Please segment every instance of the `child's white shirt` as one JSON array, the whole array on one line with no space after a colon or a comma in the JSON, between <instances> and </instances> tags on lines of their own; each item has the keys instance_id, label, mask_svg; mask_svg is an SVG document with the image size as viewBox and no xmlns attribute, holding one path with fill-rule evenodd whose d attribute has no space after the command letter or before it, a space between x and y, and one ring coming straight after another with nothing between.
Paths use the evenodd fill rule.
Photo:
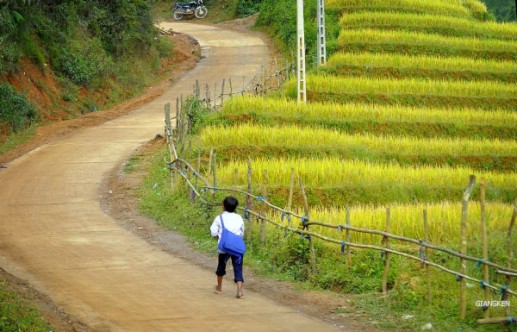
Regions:
<instances>
[{"instance_id":1,"label":"child's white shirt","mask_svg":"<svg viewBox=\"0 0 517 332\"><path fill-rule=\"evenodd\" d=\"M242 218L239 214L223 211L222 216L224 222L225 228L229 231L242 237L244 234L244 222ZM222 233L222 227L220 219L220 214L214 220L210 228L211 234L212 237L218 236L220 240Z\"/></svg>"}]
</instances>

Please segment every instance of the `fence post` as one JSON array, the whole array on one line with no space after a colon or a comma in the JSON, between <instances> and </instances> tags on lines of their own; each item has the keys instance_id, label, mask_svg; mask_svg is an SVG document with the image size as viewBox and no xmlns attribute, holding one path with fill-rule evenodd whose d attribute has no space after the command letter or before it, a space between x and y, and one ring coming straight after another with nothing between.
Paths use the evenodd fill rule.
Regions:
<instances>
[{"instance_id":1,"label":"fence post","mask_svg":"<svg viewBox=\"0 0 517 332\"><path fill-rule=\"evenodd\" d=\"M383 276L382 281L382 290L383 294L387 294L387 284L389 271L390 263L390 256L389 252L385 252L385 260ZM385 232L390 233L390 226L391 218L390 207L386 208L386 228ZM389 249L390 247L389 242L389 238L385 236L382 238L386 248Z\"/></svg>"},{"instance_id":2,"label":"fence post","mask_svg":"<svg viewBox=\"0 0 517 332\"><path fill-rule=\"evenodd\" d=\"M262 76L262 88L261 95L265 94L264 93L265 85L265 70L264 65L261 66Z\"/></svg>"},{"instance_id":3,"label":"fence post","mask_svg":"<svg viewBox=\"0 0 517 332\"><path fill-rule=\"evenodd\" d=\"M200 176L201 172L201 152L198 153L197 164L197 171ZM194 178L194 187L197 188L198 184L198 180L199 176L195 175ZM196 197L196 195L194 191L194 189L192 189L192 195L193 199L191 200L195 201Z\"/></svg>"},{"instance_id":4,"label":"fence post","mask_svg":"<svg viewBox=\"0 0 517 332\"><path fill-rule=\"evenodd\" d=\"M291 211L292 207L292 203L294 191L295 173L295 172L294 168L291 168L291 173L290 184L288 200L287 205L287 211Z\"/></svg>"},{"instance_id":5,"label":"fence post","mask_svg":"<svg viewBox=\"0 0 517 332\"><path fill-rule=\"evenodd\" d=\"M262 219L264 220L261 220L260 237L260 241L261 245L265 245L266 235L266 220ZM263 174L264 178L263 183L263 188L262 193L263 199L267 199L268 176L268 171L264 170ZM262 203L262 205L261 214L265 216L267 208L265 203Z\"/></svg>"},{"instance_id":6,"label":"fence post","mask_svg":"<svg viewBox=\"0 0 517 332\"><path fill-rule=\"evenodd\" d=\"M190 126L189 121L189 117L191 113L192 115L192 110L194 106L195 105L191 102L189 106L189 108L187 112L183 112L183 120L184 126L182 130L183 136L183 140L185 140L188 136L189 128Z\"/></svg>"},{"instance_id":7,"label":"fence post","mask_svg":"<svg viewBox=\"0 0 517 332\"><path fill-rule=\"evenodd\" d=\"M272 72L272 68L271 67L267 68L270 70L268 70L269 72L267 77L268 85L267 83L268 87L266 89L266 93L268 93L272 88L273 76L271 72Z\"/></svg>"},{"instance_id":8,"label":"fence post","mask_svg":"<svg viewBox=\"0 0 517 332\"><path fill-rule=\"evenodd\" d=\"M251 196L250 196L252 192L252 174L251 157L248 157L248 164L247 177L248 193L246 197L246 208L249 210L253 209L252 208L252 203ZM248 226L249 230L246 232L247 236L247 240L251 245L253 223L253 219L252 215L248 213Z\"/></svg>"},{"instance_id":9,"label":"fence post","mask_svg":"<svg viewBox=\"0 0 517 332\"><path fill-rule=\"evenodd\" d=\"M352 259L351 256L351 252L350 245L346 247L347 267L347 272L349 271ZM345 209L345 224L350 227L351 223L350 214L350 210L348 206L346 206ZM350 229L346 228L346 243L349 243L351 239L351 234Z\"/></svg>"},{"instance_id":10,"label":"fence post","mask_svg":"<svg viewBox=\"0 0 517 332\"><path fill-rule=\"evenodd\" d=\"M174 145L172 135L172 128L170 112L170 103L166 103L164 107L165 117L166 134L166 138L169 154L169 160L174 160L174 152L173 154ZM171 188L174 186L174 177L173 170L169 165L170 180Z\"/></svg>"},{"instance_id":11,"label":"fence post","mask_svg":"<svg viewBox=\"0 0 517 332\"><path fill-rule=\"evenodd\" d=\"M183 104L183 95L180 95L180 101L178 109L178 113L176 115L177 121L177 125L176 129L177 133L177 138L178 142L181 142L182 134L182 122Z\"/></svg>"},{"instance_id":12,"label":"fence post","mask_svg":"<svg viewBox=\"0 0 517 332\"><path fill-rule=\"evenodd\" d=\"M183 171L184 171L185 178L184 183L185 187L184 192L185 192L187 197L191 198L189 191L190 187L189 185L190 179L190 169L187 167L185 167Z\"/></svg>"},{"instance_id":13,"label":"fence post","mask_svg":"<svg viewBox=\"0 0 517 332\"><path fill-rule=\"evenodd\" d=\"M229 81L229 85L230 91L229 96L232 97L233 95L233 91L231 77L230 77L228 81Z\"/></svg>"},{"instance_id":14,"label":"fence post","mask_svg":"<svg viewBox=\"0 0 517 332\"><path fill-rule=\"evenodd\" d=\"M517 218L517 198L514 203L514 208L509 226L508 231L507 237L508 253L508 268L512 268L512 262L514 254L512 243L512 230L514 226L515 222ZM511 283L511 277L510 275L506 275L505 282L506 280L506 285L509 287ZM508 306L505 311L505 316L509 317L510 315L510 311L511 307L509 306Z\"/></svg>"},{"instance_id":15,"label":"fence post","mask_svg":"<svg viewBox=\"0 0 517 332\"><path fill-rule=\"evenodd\" d=\"M225 79L223 78L221 89L222 89L221 92L221 106L223 105L224 99L224 95L225 83Z\"/></svg>"},{"instance_id":16,"label":"fence post","mask_svg":"<svg viewBox=\"0 0 517 332\"><path fill-rule=\"evenodd\" d=\"M217 177L216 171L217 167L216 156L216 152L214 152L213 155L213 161L212 165L213 169L213 187L216 188L217 186ZM214 188L213 193L214 197L216 195L216 191Z\"/></svg>"},{"instance_id":17,"label":"fence post","mask_svg":"<svg viewBox=\"0 0 517 332\"><path fill-rule=\"evenodd\" d=\"M431 301L431 281L429 265L425 264L426 275L427 293L427 301L430 305ZM429 237L428 218L427 209L425 208L423 209L424 229L424 242L429 243ZM425 260L428 260L429 256L429 251L427 246L424 250Z\"/></svg>"},{"instance_id":18,"label":"fence post","mask_svg":"<svg viewBox=\"0 0 517 332\"><path fill-rule=\"evenodd\" d=\"M214 151L213 148L211 148L209 153L208 164L207 171L206 169L206 174L207 178L209 177L212 172L212 165L213 155Z\"/></svg>"},{"instance_id":19,"label":"fence post","mask_svg":"<svg viewBox=\"0 0 517 332\"><path fill-rule=\"evenodd\" d=\"M463 194L462 205L461 219L460 238L461 244L460 253L466 256L467 252L467 229L468 205L470 198L476 179L475 175L470 175L469 185ZM466 283L464 279L460 277L460 297L459 301L460 307L459 313L460 319L464 319L466 315ZM467 267L467 262L464 258L460 258L460 272L462 275L466 275Z\"/></svg>"},{"instance_id":20,"label":"fence post","mask_svg":"<svg viewBox=\"0 0 517 332\"><path fill-rule=\"evenodd\" d=\"M315 254L314 243L312 237L309 236L308 239L309 240L310 252L311 274L314 275L316 274L316 259ZM299 179L300 183L301 191L304 202L305 219L305 223L309 221L309 210L307 196L306 196L304 183L302 178L300 177ZM309 226L304 226L304 227L308 232L309 230ZM303 220L302 223L304 222Z\"/></svg>"},{"instance_id":21,"label":"fence post","mask_svg":"<svg viewBox=\"0 0 517 332\"><path fill-rule=\"evenodd\" d=\"M480 207L481 229L482 246L483 268L483 283L489 283L489 271L488 266L486 263L488 260L488 251L487 234L486 215L485 211L486 199L486 194L485 179L481 177L480 182ZM487 301L489 300L490 292L488 287L484 287L484 300ZM483 307L484 315L484 320L490 317L489 307Z\"/></svg>"},{"instance_id":22,"label":"fence post","mask_svg":"<svg viewBox=\"0 0 517 332\"><path fill-rule=\"evenodd\" d=\"M179 97L177 97L176 100L176 109L175 122L175 126L174 130L177 136L179 122L180 104Z\"/></svg>"},{"instance_id":23,"label":"fence post","mask_svg":"<svg viewBox=\"0 0 517 332\"><path fill-rule=\"evenodd\" d=\"M217 100L217 82L214 82L214 93L213 91L214 99L213 108L217 107L216 106Z\"/></svg>"},{"instance_id":24,"label":"fence post","mask_svg":"<svg viewBox=\"0 0 517 332\"><path fill-rule=\"evenodd\" d=\"M295 172L294 168L291 168L290 184L288 198L286 207L286 211L291 212L292 210L292 204L294 191L295 181ZM287 219L288 227L292 227L292 219L290 214L286 215ZM286 237L287 231L285 231L284 235L284 239Z\"/></svg>"},{"instance_id":25,"label":"fence post","mask_svg":"<svg viewBox=\"0 0 517 332\"><path fill-rule=\"evenodd\" d=\"M166 141L168 145L169 151L170 151L170 144L171 137L170 137L172 130L171 120L170 109L170 103L168 103L164 105L165 121L165 133Z\"/></svg>"},{"instance_id":26,"label":"fence post","mask_svg":"<svg viewBox=\"0 0 517 332\"><path fill-rule=\"evenodd\" d=\"M204 85L204 92L205 96L204 101L206 109L207 108L209 108L210 104L209 105L210 99L211 98L209 85L210 84L206 83Z\"/></svg>"},{"instance_id":27,"label":"fence post","mask_svg":"<svg viewBox=\"0 0 517 332\"><path fill-rule=\"evenodd\" d=\"M278 65L276 57L274 59L274 70L275 74L274 74L276 81L277 85L276 88L277 90L280 85L279 77L278 72L279 72Z\"/></svg>"}]
</instances>

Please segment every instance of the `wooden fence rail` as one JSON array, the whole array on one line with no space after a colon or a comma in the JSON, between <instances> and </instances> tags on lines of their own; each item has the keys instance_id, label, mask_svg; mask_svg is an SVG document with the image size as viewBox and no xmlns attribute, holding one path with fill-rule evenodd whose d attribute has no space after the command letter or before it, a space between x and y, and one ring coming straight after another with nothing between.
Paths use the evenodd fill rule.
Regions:
<instances>
[{"instance_id":1,"label":"wooden fence rail","mask_svg":"<svg viewBox=\"0 0 517 332\"><path fill-rule=\"evenodd\" d=\"M201 191L219 191L239 193L261 201L262 203L279 212L284 216L289 215L300 219L301 224L305 229L299 229L287 226L272 220L259 212L246 208L239 208L246 214L250 214L260 219L268 222L274 225L299 234L304 235L312 236L331 243L353 247L367 249L371 249L394 254L418 261L426 265L435 267L462 279L469 280L481 284L483 281L483 287L496 291L500 291L505 286L496 284L492 285L483 280L471 277L461 272L455 271L417 256L401 252L390 248L342 241L334 239L306 230L307 226L319 226L341 230L345 230L367 234L378 235L382 237L414 244L420 247L444 252L450 255L466 260L487 265L496 268L499 274L503 274L510 277L517 275L517 270L477 257L470 256L447 248L441 247L418 239L408 238L384 231L358 228L347 224L331 224L318 221L310 221L306 215L301 215L274 205L260 195L254 195L244 191L232 188L223 188L206 185L209 182L196 170L192 166L189 162L179 158L168 163L169 167L179 162L183 163L186 167L190 169L194 175L199 176L200 180L206 184L201 189ZM197 196L201 198L204 203L209 203L194 186L190 180L186 177L185 172L181 169L180 173ZM506 288L506 293L510 295L517 296L517 292ZM514 209L517 210L517 200ZM218 202L211 205L219 205Z\"/></svg>"}]
</instances>

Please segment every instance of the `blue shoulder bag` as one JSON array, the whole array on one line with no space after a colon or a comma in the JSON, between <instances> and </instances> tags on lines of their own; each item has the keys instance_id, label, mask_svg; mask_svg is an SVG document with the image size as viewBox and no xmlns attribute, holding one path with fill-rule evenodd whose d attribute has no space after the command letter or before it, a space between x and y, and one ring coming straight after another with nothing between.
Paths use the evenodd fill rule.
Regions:
<instances>
[{"instance_id":1,"label":"blue shoulder bag","mask_svg":"<svg viewBox=\"0 0 517 332\"><path fill-rule=\"evenodd\" d=\"M236 256L242 257L246 251L246 246L244 241L242 237L226 229L224 225L223 219L221 214L220 219L222 227L223 228L221 238L218 245L219 250L230 254Z\"/></svg>"}]
</instances>

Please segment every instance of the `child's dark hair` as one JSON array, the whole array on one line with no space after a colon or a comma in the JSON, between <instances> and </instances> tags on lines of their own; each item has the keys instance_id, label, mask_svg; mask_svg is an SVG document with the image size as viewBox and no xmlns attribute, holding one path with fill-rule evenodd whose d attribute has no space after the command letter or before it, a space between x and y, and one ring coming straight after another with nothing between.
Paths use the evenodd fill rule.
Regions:
<instances>
[{"instance_id":1,"label":"child's dark hair","mask_svg":"<svg viewBox=\"0 0 517 332\"><path fill-rule=\"evenodd\" d=\"M237 199L232 196L227 196L223 201L224 210L231 213L235 212L236 209L239 203Z\"/></svg>"}]
</instances>

